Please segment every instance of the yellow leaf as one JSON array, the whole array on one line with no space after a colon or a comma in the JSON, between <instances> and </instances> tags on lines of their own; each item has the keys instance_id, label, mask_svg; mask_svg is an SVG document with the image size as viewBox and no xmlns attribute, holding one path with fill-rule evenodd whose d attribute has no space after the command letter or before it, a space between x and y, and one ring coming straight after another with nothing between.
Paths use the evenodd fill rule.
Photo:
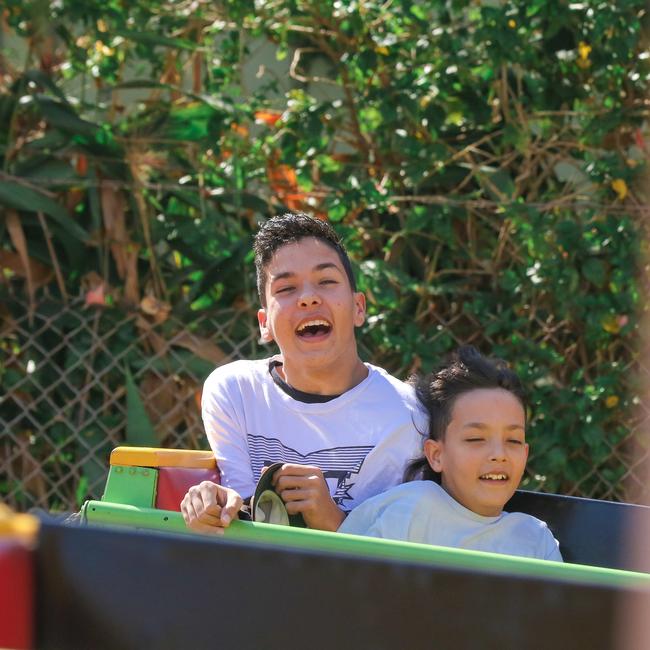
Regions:
<instances>
[{"instance_id":1,"label":"yellow leaf","mask_svg":"<svg viewBox=\"0 0 650 650\"><path fill-rule=\"evenodd\" d=\"M611 395L606 398L605 403L606 407L611 409L612 408L616 407L619 403L620 399L617 395Z\"/></svg>"},{"instance_id":2,"label":"yellow leaf","mask_svg":"<svg viewBox=\"0 0 650 650\"><path fill-rule=\"evenodd\" d=\"M624 200L628 193L628 188L626 183L624 179L614 179L611 183L611 188L615 191L617 195L619 200Z\"/></svg>"},{"instance_id":3,"label":"yellow leaf","mask_svg":"<svg viewBox=\"0 0 650 650\"><path fill-rule=\"evenodd\" d=\"M601 322L602 328L607 332L611 334L616 334L621 330L621 325L616 315L610 314L605 317Z\"/></svg>"},{"instance_id":4,"label":"yellow leaf","mask_svg":"<svg viewBox=\"0 0 650 650\"><path fill-rule=\"evenodd\" d=\"M583 69L590 67L591 63L589 56L593 48L585 42L581 41L578 45L578 58L576 62L579 67Z\"/></svg>"},{"instance_id":5,"label":"yellow leaf","mask_svg":"<svg viewBox=\"0 0 650 650\"><path fill-rule=\"evenodd\" d=\"M447 115L445 121L447 123L459 126L463 123L464 117L462 112L458 111L450 111Z\"/></svg>"},{"instance_id":6,"label":"yellow leaf","mask_svg":"<svg viewBox=\"0 0 650 650\"><path fill-rule=\"evenodd\" d=\"M517 25L516 21L514 19L510 19L508 22L508 27L512 29L515 29Z\"/></svg>"},{"instance_id":7,"label":"yellow leaf","mask_svg":"<svg viewBox=\"0 0 650 650\"><path fill-rule=\"evenodd\" d=\"M383 56L388 56L389 52L388 48L384 46L377 46L375 49L376 53L377 53Z\"/></svg>"}]
</instances>

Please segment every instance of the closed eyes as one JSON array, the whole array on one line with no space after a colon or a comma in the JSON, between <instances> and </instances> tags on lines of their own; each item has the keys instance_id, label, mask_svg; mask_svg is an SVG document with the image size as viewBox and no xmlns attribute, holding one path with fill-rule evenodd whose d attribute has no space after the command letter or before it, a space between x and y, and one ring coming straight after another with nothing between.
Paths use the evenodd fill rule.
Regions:
<instances>
[{"instance_id":1,"label":"closed eyes","mask_svg":"<svg viewBox=\"0 0 650 650\"><path fill-rule=\"evenodd\" d=\"M292 285L288 285L275 289L274 293L277 294L287 293L293 291L296 287ZM319 281L318 284L322 286L327 285L338 285L339 281L335 279L327 278Z\"/></svg>"},{"instance_id":2,"label":"closed eyes","mask_svg":"<svg viewBox=\"0 0 650 650\"><path fill-rule=\"evenodd\" d=\"M480 437L468 437L470 438L465 438L465 441L471 443L475 443L484 442L486 438ZM511 444L520 445L522 445L526 443L522 440L518 439L508 439L507 442Z\"/></svg>"}]
</instances>

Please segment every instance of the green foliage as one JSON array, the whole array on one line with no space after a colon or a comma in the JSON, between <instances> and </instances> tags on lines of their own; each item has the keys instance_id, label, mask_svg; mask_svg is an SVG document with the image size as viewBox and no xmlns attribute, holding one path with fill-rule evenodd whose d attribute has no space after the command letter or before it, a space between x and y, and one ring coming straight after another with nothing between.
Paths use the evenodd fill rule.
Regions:
<instances>
[{"instance_id":1,"label":"green foliage","mask_svg":"<svg viewBox=\"0 0 650 650\"><path fill-rule=\"evenodd\" d=\"M126 443L131 446L158 447L160 443L152 425L141 398L138 387L134 380L130 370L127 369L125 375L125 384L127 405Z\"/></svg>"},{"instance_id":2,"label":"green foliage","mask_svg":"<svg viewBox=\"0 0 650 650\"><path fill-rule=\"evenodd\" d=\"M360 341L367 357L400 375L429 369L459 342L471 342L510 361L530 387L532 405L530 486L597 496L623 496L618 482L635 447L631 410L635 391L632 374L639 313L638 268L644 234L638 206L646 202L640 180L649 151L643 135L649 74L646 5L640 1L566 3L555 0L414 3L410 0L357 2L168 2L153 0L130 3L62 0L47 21L49 2L7 0L4 15L22 57L3 55L4 80L0 90L0 205L18 214L20 227L0 227L1 248L57 271L59 291L77 293L92 273L102 278L116 314L134 313L144 295L154 295L189 323L195 313L233 306L254 312L256 299L249 243L259 221L287 209L303 209L335 222L353 256L370 310ZM5 276L25 277L25 269L5 265ZM11 388L8 369L2 389Z\"/></svg>"}]
</instances>

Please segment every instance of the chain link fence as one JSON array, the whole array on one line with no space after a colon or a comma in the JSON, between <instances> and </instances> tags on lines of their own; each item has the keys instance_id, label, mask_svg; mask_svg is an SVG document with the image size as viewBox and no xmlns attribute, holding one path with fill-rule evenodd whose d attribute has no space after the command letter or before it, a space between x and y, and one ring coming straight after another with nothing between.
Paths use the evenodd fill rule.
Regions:
<instances>
[{"instance_id":1,"label":"chain link fence","mask_svg":"<svg viewBox=\"0 0 650 650\"><path fill-rule=\"evenodd\" d=\"M144 300L139 310L128 313L115 307L88 306L84 297L64 303L45 294L33 306L14 296L0 304L1 387L0 402L0 498L21 511L33 507L73 511L88 497L101 497L111 448L123 444L146 445L193 449L207 447L200 415L201 387L206 377L216 365L240 358L253 358L268 355L268 350L259 346L255 314L251 308L229 309L207 314L169 312L165 304ZM626 434L614 440L603 440L609 451L594 465L588 448L578 443L569 460L575 474L562 483L567 494L649 503L648 489L643 476L648 450L641 433L642 418L625 423ZM431 336L464 330L475 334L457 342L491 343L478 323L468 322L466 328L459 328L459 315L450 315ZM527 467L530 484L543 487L544 480L535 471L535 444ZM389 367L399 376L406 376L412 368L402 367L388 359L373 360ZM638 372L636 354L628 350L630 375ZM372 360L372 351L362 347L363 357Z\"/></svg>"},{"instance_id":2,"label":"chain link fence","mask_svg":"<svg viewBox=\"0 0 650 650\"><path fill-rule=\"evenodd\" d=\"M650 377L650 369L645 365L643 355L624 340L620 340L615 348L603 353L611 355L612 362L623 366L624 385L617 386L616 391L620 395L612 405L619 420L619 432L609 431L598 436L597 444L588 445L579 435L581 428L588 428L593 422L587 421L580 423L574 440L568 441L567 472L554 478L561 487L554 490L566 495L637 503L650 505L650 487L647 483L647 465L650 460L649 417L646 400L640 399L644 384L642 378ZM552 318L544 320L536 316L529 320L528 329L518 332L519 336L566 352L565 373L568 377L578 369L592 379L596 376L601 359L587 357L571 339L571 333ZM484 350L498 350L499 341L489 335L489 322L497 315L487 315L480 319L471 314L448 309L432 315L436 325L429 340L445 336L450 337L456 346L470 343ZM535 467L542 454L554 452L541 445L547 432L557 426L557 421L563 418L574 419L570 404L565 404L555 412L556 421L537 421L532 429L536 437L532 442L523 487L544 490L549 477L540 474ZM634 408L617 408L628 395ZM558 381L558 376L546 378L551 390ZM404 368L397 376L406 376L409 372Z\"/></svg>"},{"instance_id":3,"label":"chain link fence","mask_svg":"<svg viewBox=\"0 0 650 650\"><path fill-rule=\"evenodd\" d=\"M87 498L101 496L111 449L122 443L195 449L207 446L200 416L201 385L213 367L231 360L258 355L256 323L250 311L225 310L214 313L183 318L167 314L164 307L151 302L148 315L141 310L128 314L113 308L86 307L82 298L65 303L45 297L32 309L18 299L3 303L0 339L4 393L0 398L0 495L12 506L19 509L34 507L73 510Z\"/></svg>"}]
</instances>

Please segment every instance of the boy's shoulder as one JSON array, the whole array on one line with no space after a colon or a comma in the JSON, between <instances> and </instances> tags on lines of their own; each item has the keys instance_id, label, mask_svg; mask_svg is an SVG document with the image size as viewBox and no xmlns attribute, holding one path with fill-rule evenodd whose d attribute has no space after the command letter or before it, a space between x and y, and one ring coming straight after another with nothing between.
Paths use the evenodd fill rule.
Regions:
<instances>
[{"instance_id":1,"label":"boy's shoulder","mask_svg":"<svg viewBox=\"0 0 650 650\"><path fill-rule=\"evenodd\" d=\"M536 558L558 561L563 561L558 542L555 537L553 532L544 521L526 513L516 512L504 513L505 517L502 519L506 525L507 536L513 540L517 540L521 548L533 549L525 554Z\"/></svg>"},{"instance_id":2,"label":"boy's shoulder","mask_svg":"<svg viewBox=\"0 0 650 650\"><path fill-rule=\"evenodd\" d=\"M384 368L368 363L365 364L369 371L369 378L374 386L379 386L388 392L396 392L404 401L415 403L416 401L415 389L412 383L401 380L391 374Z\"/></svg>"},{"instance_id":3,"label":"boy's shoulder","mask_svg":"<svg viewBox=\"0 0 650 650\"><path fill-rule=\"evenodd\" d=\"M426 480L414 480L394 486L370 499L369 501L374 501L388 505L397 502L401 506L408 503L415 507L420 503L429 504L432 497L435 498L441 488L437 484L432 481Z\"/></svg>"},{"instance_id":4,"label":"boy's shoulder","mask_svg":"<svg viewBox=\"0 0 650 650\"><path fill-rule=\"evenodd\" d=\"M219 366L212 371L204 383L206 388L233 381L238 383L245 382L258 383L260 380L269 376L269 368L270 358L254 360L237 360Z\"/></svg>"},{"instance_id":5,"label":"boy's shoulder","mask_svg":"<svg viewBox=\"0 0 650 650\"><path fill-rule=\"evenodd\" d=\"M530 514L519 512L504 512L502 519L509 529L538 536L547 534L552 535L547 523Z\"/></svg>"}]
</instances>

